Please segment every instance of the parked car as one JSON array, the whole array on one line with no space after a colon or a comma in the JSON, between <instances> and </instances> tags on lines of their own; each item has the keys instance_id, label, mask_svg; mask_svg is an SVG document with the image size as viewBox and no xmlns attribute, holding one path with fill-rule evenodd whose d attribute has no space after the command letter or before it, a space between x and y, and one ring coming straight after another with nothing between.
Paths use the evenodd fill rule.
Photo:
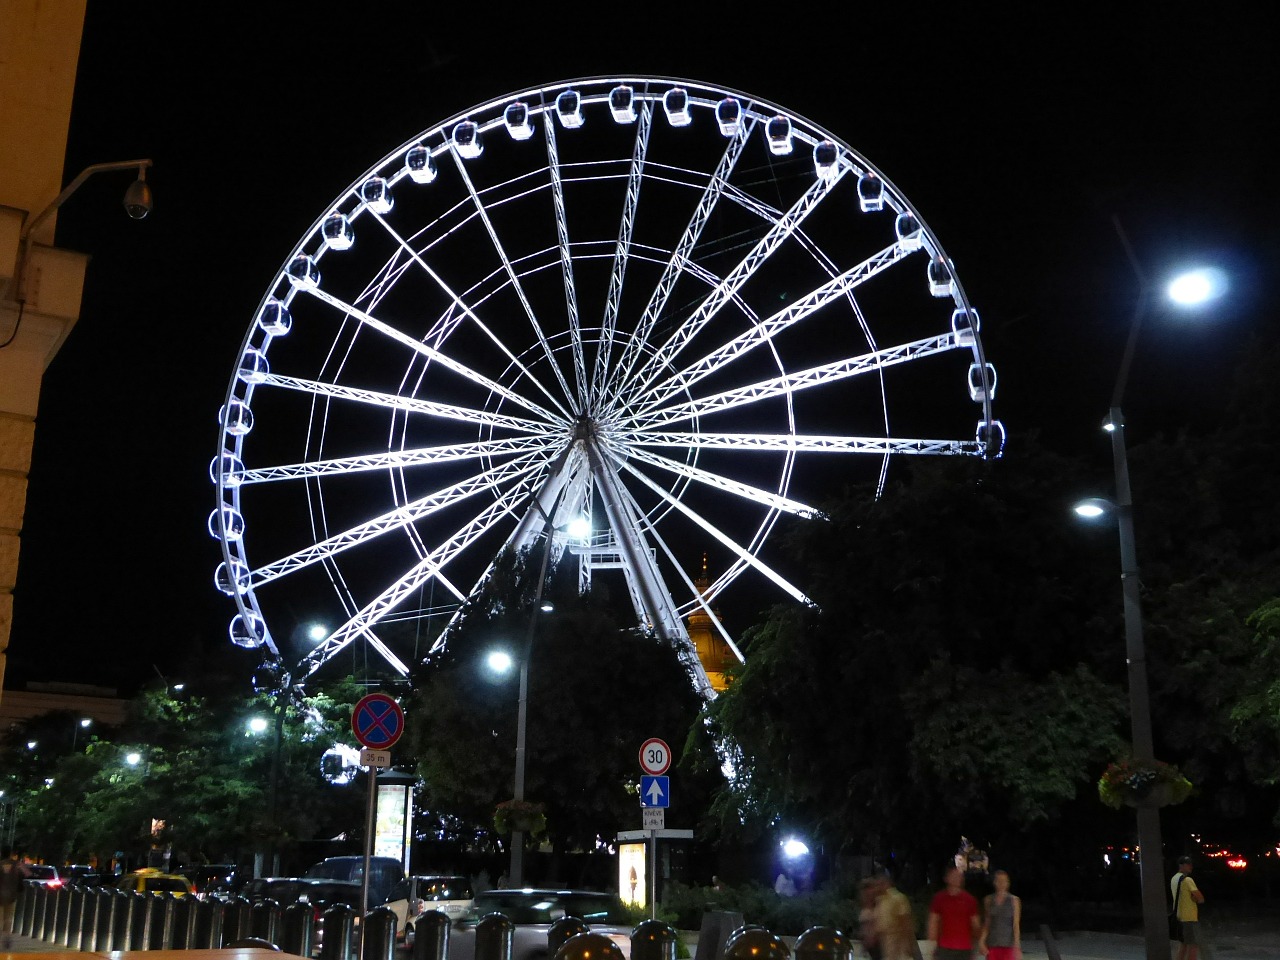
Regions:
<instances>
[{"instance_id":1,"label":"parked car","mask_svg":"<svg viewBox=\"0 0 1280 960\"><path fill-rule=\"evenodd\" d=\"M361 884L353 881L306 878L255 878L245 882L240 894L251 902L267 899L274 900L283 907L299 902L311 905L314 911L314 946L317 952L322 947L324 935L324 913L332 906L344 903L356 913L356 922L353 928L353 936L358 934L361 888Z\"/></svg>"},{"instance_id":2,"label":"parked car","mask_svg":"<svg viewBox=\"0 0 1280 960\"><path fill-rule=\"evenodd\" d=\"M568 915L584 920L591 932L606 935L621 948L624 956L629 958L632 924L626 908L617 895L603 892L571 890L525 889L502 889L476 893L471 907L452 927L449 942L449 960L475 960L475 925L484 916L495 913L504 914L514 925L511 960L544 960L548 955L548 931L555 921Z\"/></svg>"},{"instance_id":3,"label":"parked car","mask_svg":"<svg viewBox=\"0 0 1280 960\"><path fill-rule=\"evenodd\" d=\"M34 864L27 864L30 874L29 879L51 888L61 887L64 881L56 867L52 865Z\"/></svg>"},{"instance_id":4,"label":"parked car","mask_svg":"<svg viewBox=\"0 0 1280 960\"><path fill-rule=\"evenodd\" d=\"M83 864L70 864L61 869L61 876L64 882L85 887L95 887L102 884L102 877L94 866Z\"/></svg>"},{"instance_id":5,"label":"parked car","mask_svg":"<svg viewBox=\"0 0 1280 960\"><path fill-rule=\"evenodd\" d=\"M399 885L406 879L403 864L396 858L375 856L370 859L369 898L368 906L372 908L387 903ZM325 859L309 868L304 874L304 878L347 881L359 884L363 881L365 859L361 856L339 856Z\"/></svg>"},{"instance_id":6,"label":"parked car","mask_svg":"<svg viewBox=\"0 0 1280 960\"><path fill-rule=\"evenodd\" d=\"M115 888L131 892L153 892L170 893L177 897L192 895L193 889L190 881L184 876L176 874L168 874L154 868L143 868L123 875L115 881Z\"/></svg>"},{"instance_id":7,"label":"parked car","mask_svg":"<svg viewBox=\"0 0 1280 960\"><path fill-rule=\"evenodd\" d=\"M396 886L386 906L397 915L397 937L407 943L412 943L412 929L419 916L428 911L438 911L447 915L451 921L460 919L471 908L474 896L470 879L461 875L436 875L420 876L414 875Z\"/></svg>"},{"instance_id":8,"label":"parked car","mask_svg":"<svg viewBox=\"0 0 1280 960\"><path fill-rule=\"evenodd\" d=\"M197 896L204 897L211 895L233 895L239 893L243 880L236 864L222 863L218 864L210 863L191 866L183 870L183 874L189 879Z\"/></svg>"}]
</instances>

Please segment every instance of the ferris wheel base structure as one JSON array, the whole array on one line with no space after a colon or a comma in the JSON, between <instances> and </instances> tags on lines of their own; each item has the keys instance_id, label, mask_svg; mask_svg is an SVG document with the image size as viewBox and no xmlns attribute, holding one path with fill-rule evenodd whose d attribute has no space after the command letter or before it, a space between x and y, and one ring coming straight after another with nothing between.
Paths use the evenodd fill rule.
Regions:
<instances>
[{"instance_id":1,"label":"ferris wheel base structure","mask_svg":"<svg viewBox=\"0 0 1280 960\"><path fill-rule=\"evenodd\" d=\"M739 659L741 655L710 606L742 575L802 604L811 602L776 564L770 536L782 516L815 517L825 481L863 462L881 487L892 455L1000 456L1005 431L992 412L997 374L983 353L979 319L946 252L903 193L843 140L776 104L736 91L668 77L580 79L524 90L475 106L390 151L330 203L284 261L247 329L219 416L219 448L209 470L218 495L208 528L223 548L214 584L236 602L230 639L277 664L294 657L287 634L302 597L313 615L339 624L318 646L298 652L295 675L304 679L358 642L402 676L410 671L394 625L476 595L505 549L573 556L584 592L597 574L620 571L640 625L672 644L700 694L714 695L685 623L703 613ZM714 552L720 575L707 586L690 579L689 544ZM589 533L569 533L573 520L589 522Z\"/></svg>"}]
</instances>

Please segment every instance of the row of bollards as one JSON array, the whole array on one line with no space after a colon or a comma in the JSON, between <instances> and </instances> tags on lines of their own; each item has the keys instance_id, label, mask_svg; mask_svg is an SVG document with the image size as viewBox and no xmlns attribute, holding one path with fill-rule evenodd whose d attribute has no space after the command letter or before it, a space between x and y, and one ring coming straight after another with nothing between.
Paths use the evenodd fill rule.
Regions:
<instances>
[{"instance_id":1,"label":"row of bollards","mask_svg":"<svg viewBox=\"0 0 1280 960\"><path fill-rule=\"evenodd\" d=\"M312 904L300 902L283 907L273 900L175 898L171 893L135 893L112 888L50 887L28 880L15 908L14 932L72 950L99 952L131 950L208 949L267 943L295 956L312 957L318 946L320 960L356 960L358 953L356 912L344 904L333 905L320 914ZM623 950L608 936L594 932L579 918L562 917L548 930L548 954L558 960L623 960ZM760 927L744 926L733 932L724 945L723 960L792 960L793 952L781 938ZM358 932L364 941L362 960L395 960L397 918L389 908L379 906L364 917ZM631 934L631 960L676 960L679 940L674 928L655 919L641 922ZM515 924L503 914L490 914L476 923L474 960L512 960ZM850 960L853 942L837 929L818 926L808 929L795 943L793 960ZM451 920L434 910L416 918L411 960L447 960Z\"/></svg>"}]
</instances>

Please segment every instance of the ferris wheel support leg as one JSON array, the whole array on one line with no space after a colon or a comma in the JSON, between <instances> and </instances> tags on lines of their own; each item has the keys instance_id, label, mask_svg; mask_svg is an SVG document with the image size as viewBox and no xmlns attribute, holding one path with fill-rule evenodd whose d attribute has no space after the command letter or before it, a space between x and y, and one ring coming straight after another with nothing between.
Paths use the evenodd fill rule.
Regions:
<instances>
[{"instance_id":1,"label":"ferris wheel support leg","mask_svg":"<svg viewBox=\"0 0 1280 960\"><path fill-rule=\"evenodd\" d=\"M657 567L653 554L640 539L640 518L632 513L630 498L626 494L616 473L597 447L593 438L585 441L592 476L632 585L633 600L638 601L636 612L641 621L650 623L658 636L672 645L689 674L696 691L705 699L714 698L714 691Z\"/></svg>"}]
</instances>

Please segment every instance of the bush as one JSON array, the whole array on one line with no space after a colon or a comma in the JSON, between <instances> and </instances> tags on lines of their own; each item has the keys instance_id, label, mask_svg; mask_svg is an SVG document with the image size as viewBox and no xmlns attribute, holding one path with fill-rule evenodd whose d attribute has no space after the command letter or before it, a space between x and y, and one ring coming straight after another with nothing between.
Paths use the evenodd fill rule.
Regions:
<instances>
[{"instance_id":1,"label":"bush","mask_svg":"<svg viewBox=\"0 0 1280 960\"><path fill-rule=\"evenodd\" d=\"M766 886L754 884L717 890L710 887L687 886L673 881L665 886L662 906L664 920L668 915L675 919L666 921L681 929L700 930L704 913L711 911L741 912L745 923L759 925L779 936L797 936L810 927L818 925L835 927L851 936L856 936L858 928L858 909L852 900L836 891L824 889L783 898Z\"/></svg>"}]
</instances>

